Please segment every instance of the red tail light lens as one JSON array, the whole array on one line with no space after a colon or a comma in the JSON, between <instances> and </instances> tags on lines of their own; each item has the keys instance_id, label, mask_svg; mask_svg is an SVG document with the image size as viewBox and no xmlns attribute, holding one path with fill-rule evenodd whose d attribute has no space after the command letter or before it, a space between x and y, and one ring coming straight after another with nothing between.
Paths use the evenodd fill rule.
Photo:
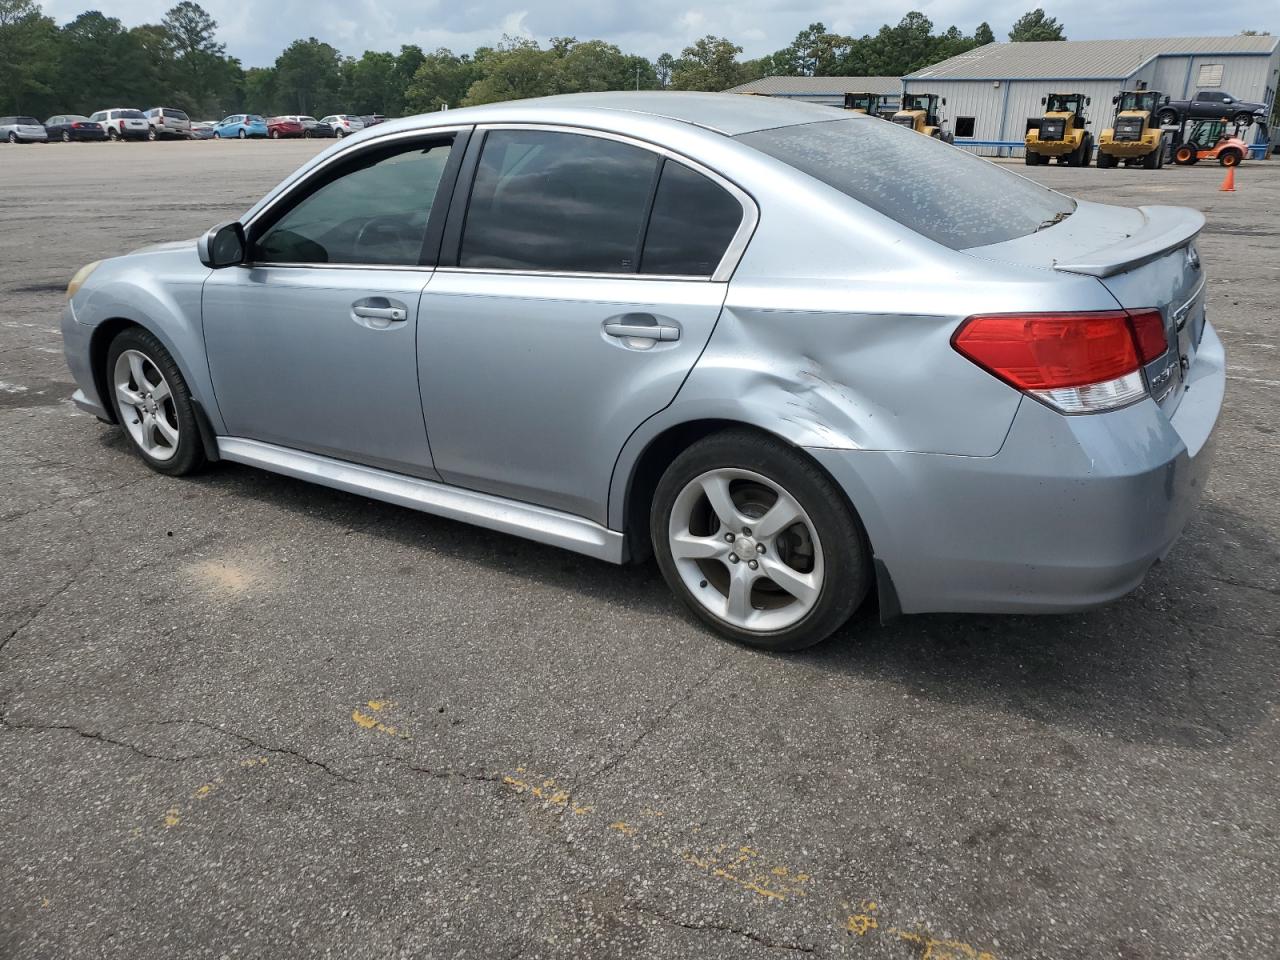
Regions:
<instances>
[{"instance_id":1,"label":"red tail light lens","mask_svg":"<svg viewBox=\"0 0 1280 960\"><path fill-rule=\"evenodd\" d=\"M980 316L968 318L951 338L955 350L1000 379L1066 413L1093 412L1123 406L1147 395L1140 367L1165 351L1163 321L1158 311L1113 311Z\"/></svg>"}]
</instances>

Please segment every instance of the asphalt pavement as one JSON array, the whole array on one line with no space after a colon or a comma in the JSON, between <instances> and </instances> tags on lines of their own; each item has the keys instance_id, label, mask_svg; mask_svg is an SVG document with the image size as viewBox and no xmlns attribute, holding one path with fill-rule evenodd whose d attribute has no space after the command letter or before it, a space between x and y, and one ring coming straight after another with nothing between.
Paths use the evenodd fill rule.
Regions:
<instances>
[{"instance_id":1,"label":"asphalt pavement","mask_svg":"<svg viewBox=\"0 0 1280 960\"><path fill-rule=\"evenodd\" d=\"M1061 617L919 616L881 626L867 615L805 655L767 656L712 638L679 609L652 565L623 568L228 463L181 481L147 472L116 430L74 410L57 327L68 279L84 262L199 232L240 212L322 145L312 142L0 145L0 957L732 957L797 955L928 960L1280 957L1280 436L1280 163L1245 163L1227 194L1219 167L1128 169L1015 168L1086 200L1194 205L1209 217L1200 247L1209 277L1209 312L1227 347L1230 380L1205 501L1172 554L1134 595L1097 612Z\"/></svg>"}]
</instances>

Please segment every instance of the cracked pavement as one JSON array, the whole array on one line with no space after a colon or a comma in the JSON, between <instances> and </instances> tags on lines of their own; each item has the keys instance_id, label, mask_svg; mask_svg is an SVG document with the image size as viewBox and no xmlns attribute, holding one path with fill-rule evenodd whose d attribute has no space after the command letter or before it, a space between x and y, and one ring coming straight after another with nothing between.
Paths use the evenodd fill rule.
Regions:
<instances>
[{"instance_id":1,"label":"cracked pavement","mask_svg":"<svg viewBox=\"0 0 1280 960\"><path fill-rule=\"evenodd\" d=\"M652 566L626 569L229 464L187 481L148 474L117 432L72 409L57 329L62 285L81 264L233 218L316 148L302 143L1 146L0 352L0 957L729 957L793 954L895 960L1115 957L1124 960L1280 956L1280 717L1275 686L1280 675L1280 335L1277 330L1280 164L1245 164L1233 195L1216 192L1220 171L1205 165L1159 171L1036 168L1035 177L1089 200L1197 205L1209 218L1200 249L1211 275L1209 309L1228 349L1231 379L1206 501L1172 554L1134 595L1101 611L1059 618L927 616L880 626L866 615L818 650L785 658L752 653L711 638L681 613Z\"/></svg>"}]
</instances>

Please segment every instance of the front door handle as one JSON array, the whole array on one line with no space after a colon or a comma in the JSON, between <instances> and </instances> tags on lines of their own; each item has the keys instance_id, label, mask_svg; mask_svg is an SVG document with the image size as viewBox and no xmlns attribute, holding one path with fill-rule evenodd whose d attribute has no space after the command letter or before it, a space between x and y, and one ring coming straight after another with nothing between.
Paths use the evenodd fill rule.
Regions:
<instances>
[{"instance_id":1,"label":"front door handle","mask_svg":"<svg viewBox=\"0 0 1280 960\"><path fill-rule=\"evenodd\" d=\"M407 321L408 311L404 305L384 297L371 297L352 304L352 320L371 329L386 329L394 323L401 323Z\"/></svg>"},{"instance_id":2,"label":"front door handle","mask_svg":"<svg viewBox=\"0 0 1280 960\"><path fill-rule=\"evenodd\" d=\"M680 338L680 328L672 324L660 323L657 318L648 314L632 313L606 321L603 329L608 335L620 338L671 342Z\"/></svg>"}]
</instances>

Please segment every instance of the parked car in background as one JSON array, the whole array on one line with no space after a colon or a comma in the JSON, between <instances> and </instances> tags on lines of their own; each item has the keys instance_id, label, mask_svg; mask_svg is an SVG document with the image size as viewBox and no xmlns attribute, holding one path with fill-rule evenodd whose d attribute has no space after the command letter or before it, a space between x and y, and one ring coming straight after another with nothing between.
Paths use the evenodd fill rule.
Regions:
<instances>
[{"instance_id":1,"label":"parked car in background","mask_svg":"<svg viewBox=\"0 0 1280 960\"><path fill-rule=\"evenodd\" d=\"M99 141L107 139L107 133L102 125L81 115L57 115L46 120L44 125L49 140L61 140L65 142L78 141Z\"/></svg>"},{"instance_id":2,"label":"parked car in background","mask_svg":"<svg viewBox=\"0 0 1280 960\"><path fill-rule=\"evenodd\" d=\"M268 118L266 122L269 138L273 139L290 138L300 138L305 136L306 130L302 123L294 118L281 116Z\"/></svg>"},{"instance_id":3,"label":"parked car in background","mask_svg":"<svg viewBox=\"0 0 1280 960\"><path fill-rule=\"evenodd\" d=\"M311 116L303 115L286 115L276 119L296 121L303 127L303 137L330 138L334 136L333 127L328 123L320 121Z\"/></svg>"},{"instance_id":4,"label":"parked car in background","mask_svg":"<svg viewBox=\"0 0 1280 960\"><path fill-rule=\"evenodd\" d=\"M373 114L371 115L363 115L361 119L365 127L375 126L386 121L386 116L379 114Z\"/></svg>"},{"instance_id":5,"label":"parked car in background","mask_svg":"<svg viewBox=\"0 0 1280 960\"><path fill-rule=\"evenodd\" d=\"M1268 109L1264 104L1239 100L1228 93L1212 90L1200 90L1192 100L1169 100L1162 104L1158 112L1159 124L1166 126L1177 124L1184 118L1190 120L1200 119L1219 120L1225 118L1236 124L1266 123Z\"/></svg>"},{"instance_id":6,"label":"parked car in background","mask_svg":"<svg viewBox=\"0 0 1280 960\"><path fill-rule=\"evenodd\" d=\"M102 124L110 140L148 139L149 124L145 115L139 110L128 108L113 108L96 112L89 117L90 120Z\"/></svg>"},{"instance_id":7,"label":"parked car in background","mask_svg":"<svg viewBox=\"0 0 1280 960\"><path fill-rule=\"evenodd\" d=\"M183 111L168 107L155 107L145 112L150 126L149 139L153 140L165 138L190 139L191 125L188 115Z\"/></svg>"},{"instance_id":8,"label":"parked car in background","mask_svg":"<svg viewBox=\"0 0 1280 960\"><path fill-rule=\"evenodd\" d=\"M214 125L213 137L217 139L235 138L244 139L255 137L267 138L268 132L266 122L262 117L257 115L238 114L229 116Z\"/></svg>"},{"instance_id":9,"label":"parked car in background","mask_svg":"<svg viewBox=\"0 0 1280 960\"><path fill-rule=\"evenodd\" d=\"M501 103L403 119L317 155L237 220L213 228L196 241L160 244L83 267L71 281L60 327L80 409L119 425L127 444L156 472L186 475L211 458L239 462L624 563L655 557L672 591L703 621L733 640L779 651L807 646L833 633L872 594L883 617L926 612L1052 613L1088 609L1130 593L1172 548L1204 492L1226 380L1223 346L1206 313L1206 272L1195 244L1206 218L1194 209L1078 202L967 152L871 116L763 96L610 92Z\"/></svg>"},{"instance_id":10,"label":"parked car in background","mask_svg":"<svg viewBox=\"0 0 1280 960\"><path fill-rule=\"evenodd\" d=\"M213 139L215 124L213 121L193 121L191 125L191 138L194 140L208 140Z\"/></svg>"},{"instance_id":11,"label":"parked car in background","mask_svg":"<svg viewBox=\"0 0 1280 960\"><path fill-rule=\"evenodd\" d=\"M36 142L46 142L48 138L45 126L35 118L27 116L0 117L0 138L12 144Z\"/></svg>"},{"instance_id":12,"label":"parked car in background","mask_svg":"<svg viewBox=\"0 0 1280 960\"><path fill-rule=\"evenodd\" d=\"M333 130L334 136L340 139L346 136L363 130L365 125L361 117L353 115L331 115L323 118L321 122L329 124Z\"/></svg>"}]
</instances>

